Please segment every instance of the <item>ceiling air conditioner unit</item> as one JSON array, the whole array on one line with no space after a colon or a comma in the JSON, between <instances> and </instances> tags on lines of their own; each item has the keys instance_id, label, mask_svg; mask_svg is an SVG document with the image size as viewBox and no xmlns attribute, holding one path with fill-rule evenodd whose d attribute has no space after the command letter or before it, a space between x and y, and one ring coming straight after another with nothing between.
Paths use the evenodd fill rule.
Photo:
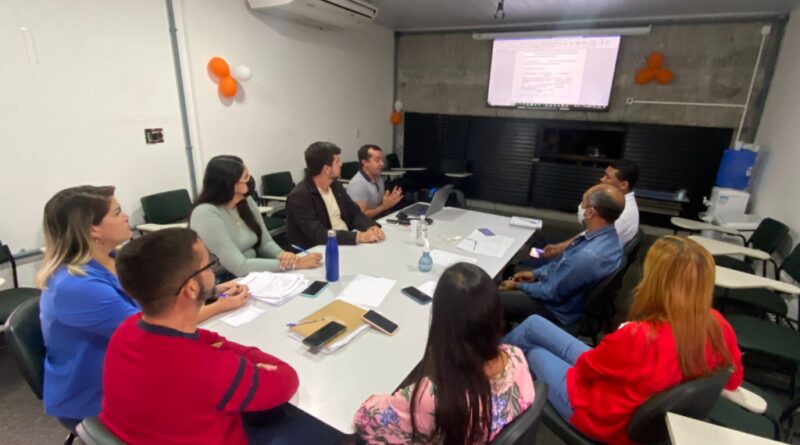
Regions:
<instances>
[{"instance_id":1,"label":"ceiling air conditioner unit","mask_svg":"<svg viewBox=\"0 0 800 445\"><path fill-rule=\"evenodd\" d=\"M378 13L378 7L364 0L248 0L249 7L254 10L322 29L356 27L373 21Z\"/></svg>"}]
</instances>

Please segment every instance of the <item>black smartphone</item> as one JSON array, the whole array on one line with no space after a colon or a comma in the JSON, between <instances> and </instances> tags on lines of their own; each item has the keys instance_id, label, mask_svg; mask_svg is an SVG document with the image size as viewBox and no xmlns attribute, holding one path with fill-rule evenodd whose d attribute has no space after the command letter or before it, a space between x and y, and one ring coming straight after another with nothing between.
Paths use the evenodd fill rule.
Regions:
<instances>
[{"instance_id":1,"label":"black smartphone","mask_svg":"<svg viewBox=\"0 0 800 445\"><path fill-rule=\"evenodd\" d=\"M432 302L432 297L422 292L413 286L409 286L401 290L402 293L408 296L416 301L421 304L426 304Z\"/></svg>"},{"instance_id":2,"label":"black smartphone","mask_svg":"<svg viewBox=\"0 0 800 445\"><path fill-rule=\"evenodd\" d=\"M387 219L386 222L392 224L397 224L401 225L408 226L410 225L410 221L406 219L406 220L391 219Z\"/></svg>"},{"instance_id":3,"label":"black smartphone","mask_svg":"<svg viewBox=\"0 0 800 445\"><path fill-rule=\"evenodd\" d=\"M300 293L301 296L310 297L317 297L327 286L329 282L323 281L314 281L305 289Z\"/></svg>"},{"instance_id":4,"label":"black smartphone","mask_svg":"<svg viewBox=\"0 0 800 445\"><path fill-rule=\"evenodd\" d=\"M398 325L373 310L368 310L362 317L363 320L376 329L385 334L391 335L395 332L398 327Z\"/></svg>"},{"instance_id":5,"label":"black smartphone","mask_svg":"<svg viewBox=\"0 0 800 445\"><path fill-rule=\"evenodd\" d=\"M306 337L303 341L304 344L312 348L319 348L331 340L345 330L345 326L335 321L331 321L321 328Z\"/></svg>"}]
</instances>

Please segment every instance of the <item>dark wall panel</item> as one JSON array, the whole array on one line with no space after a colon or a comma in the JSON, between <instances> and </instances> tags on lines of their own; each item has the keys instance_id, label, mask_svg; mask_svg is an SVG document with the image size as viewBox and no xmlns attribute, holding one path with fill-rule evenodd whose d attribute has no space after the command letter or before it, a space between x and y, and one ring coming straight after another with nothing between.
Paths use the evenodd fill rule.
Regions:
<instances>
[{"instance_id":1,"label":"dark wall panel","mask_svg":"<svg viewBox=\"0 0 800 445\"><path fill-rule=\"evenodd\" d=\"M538 128L536 121L521 119L491 118L474 118L469 125L468 158L472 167L475 196L480 199L518 205L526 205L528 201L528 192L530 188L531 168L537 142Z\"/></svg>"},{"instance_id":2,"label":"dark wall panel","mask_svg":"<svg viewBox=\"0 0 800 445\"><path fill-rule=\"evenodd\" d=\"M577 206L581 202L583 194L590 186L598 183L603 174L604 169L599 167L579 166L575 165L539 162L534 169L534 180L532 190L532 202L534 207L577 212Z\"/></svg>"},{"instance_id":3,"label":"dark wall panel","mask_svg":"<svg viewBox=\"0 0 800 445\"><path fill-rule=\"evenodd\" d=\"M733 130L722 128L706 128L651 125L630 125L627 134L625 148L625 158L638 163L640 170L640 178L637 188L670 192L685 188L688 192L690 203L684 207L685 214L694 215L705 208L702 204L702 197L710 195L722 154L731 138Z\"/></svg>"}]
</instances>

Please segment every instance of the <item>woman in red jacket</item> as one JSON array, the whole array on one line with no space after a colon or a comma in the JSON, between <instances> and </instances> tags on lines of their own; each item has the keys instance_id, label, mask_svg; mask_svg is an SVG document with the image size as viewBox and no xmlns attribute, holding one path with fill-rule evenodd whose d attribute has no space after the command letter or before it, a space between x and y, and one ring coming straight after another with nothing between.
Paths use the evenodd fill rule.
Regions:
<instances>
[{"instance_id":1,"label":"woman in red jacket","mask_svg":"<svg viewBox=\"0 0 800 445\"><path fill-rule=\"evenodd\" d=\"M734 372L725 387L732 390L740 386L743 375L740 352L731 325L711 306L715 277L714 261L707 251L694 241L674 236L666 236L654 243L645 259L643 277L637 289L627 322L592 349L542 317L532 316L503 339L503 343L516 345L525 351L532 374L549 385L549 400L559 414L585 435L607 443L631 443L626 433L627 425L636 408L652 395L680 383L710 374L724 366L734 367Z\"/></svg>"}]
</instances>

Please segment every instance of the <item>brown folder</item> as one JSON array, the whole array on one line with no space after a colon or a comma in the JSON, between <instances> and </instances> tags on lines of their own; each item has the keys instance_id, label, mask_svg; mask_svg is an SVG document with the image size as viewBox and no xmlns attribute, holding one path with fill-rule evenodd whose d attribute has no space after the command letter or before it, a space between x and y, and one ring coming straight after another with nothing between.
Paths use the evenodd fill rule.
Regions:
<instances>
[{"instance_id":1,"label":"brown folder","mask_svg":"<svg viewBox=\"0 0 800 445\"><path fill-rule=\"evenodd\" d=\"M341 300L335 300L322 308L299 321L298 325L290 328L294 332L304 338L313 333L332 321L339 323L345 326L346 330L341 333L331 340L328 344L334 344L349 335L356 329L363 324L362 317L367 311L356 306ZM310 320L317 320L309 323L303 323Z\"/></svg>"}]
</instances>

